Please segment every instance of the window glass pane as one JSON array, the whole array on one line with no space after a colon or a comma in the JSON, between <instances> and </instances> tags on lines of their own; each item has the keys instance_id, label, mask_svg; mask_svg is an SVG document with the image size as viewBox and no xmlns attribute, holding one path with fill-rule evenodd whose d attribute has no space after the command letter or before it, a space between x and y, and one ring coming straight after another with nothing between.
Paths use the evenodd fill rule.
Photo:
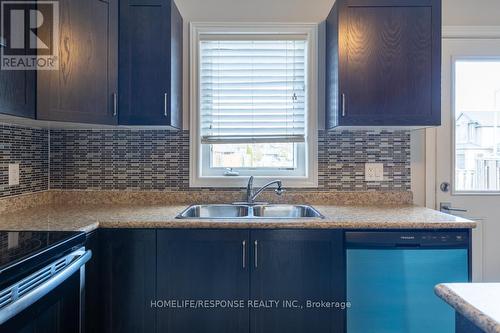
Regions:
<instances>
[{"instance_id":1,"label":"window glass pane","mask_svg":"<svg viewBox=\"0 0 500 333\"><path fill-rule=\"evenodd\" d=\"M211 167L216 168L295 168L296 164L295 157L295 143L271 143L263 144L259 143L257 144L223 144L211 145Z\"/></svg>"},{"instance_id":2,"label":"window glass pane","mask_svg":"<svg viewBox=\"0 0 500 333\"><path fill-rule=\"evenodd\" d=\"M500 59L479 59L475 60L460 60L455 63L455 187L457 191L500 191L500 156L499 152L500 144Z\"/></svg>"}]
</instances>

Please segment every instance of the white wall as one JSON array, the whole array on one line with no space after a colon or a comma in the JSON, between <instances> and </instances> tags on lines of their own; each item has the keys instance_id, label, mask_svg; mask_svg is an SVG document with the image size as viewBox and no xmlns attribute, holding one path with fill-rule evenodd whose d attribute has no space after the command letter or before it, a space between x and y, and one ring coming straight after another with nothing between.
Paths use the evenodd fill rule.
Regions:
<instances>
[{"instance_id":1,"label":"white wall","mask_svg":"<svg viewBox=\"0 0 500 333\"><path fill-rule=\"evenodd\" d=\"M447 26L454 25L475 26L475 25L492 26L500 25L500 0L442 0L443 8L443 25Z\"/></svg>"}]
</instances>

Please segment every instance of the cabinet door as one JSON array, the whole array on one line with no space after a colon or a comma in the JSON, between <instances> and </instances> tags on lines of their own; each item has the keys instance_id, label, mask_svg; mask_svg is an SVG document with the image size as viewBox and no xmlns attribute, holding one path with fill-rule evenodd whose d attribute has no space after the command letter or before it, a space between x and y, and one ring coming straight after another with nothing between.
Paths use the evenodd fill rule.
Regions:
<instances>
[{"instance_id":1,"label":"cabinet door","mask_svg":"<svg viewBox=\"0 0 500 333\"><path fill-rule=\"evenodd\" d=\"M249 321L249 312L245 305L249 295L248 238L248 230L158 230L158 270L157 291L158 299L180 301L185 300L206 301L227 300L231 301L243 300L245 306L241 308L177 308L163 308L157 310L158 332L182 333L186 332L195 333L208 333L212 332L223 333L248 333Z\"/></svg>"},{"instance_id":2,"label":"cabinet door","mask_svg":"<svg viewBox=\"0 0 500 333\"><path fill-rule=\"evenodd\" d=\"M35 118L35 102L36 80L36 75L35 71L0 70L0 113L10 115L31 118Z\"/></svg>"},{"instance_id":3,"label":"cabinet door","mask_svg":"<svg viewBox=\"0 0 500 333\"><path fill-rule=\"evenodd\" d=\"M251 230L251 300L280 300L279 306L270 308L263 307L251 309L250 331L255 333L288 332L313 332L317 333L330 332L343 332L343 310L333 308L307 308L307 301L344 301L344 295L342 245L342 235L341 231L319 230L263 230L255 231ZM284 307L284 300L290 301L288 307Z\"/></svg>"},{"instance_id":4,"label":"cabinet door","mask_svg":"<svg viewBox=\"0 0 500 333\"><path fill-rule=\"evenodd\" d=\"M38 76L38 118L44 120L104 124L117 124L117 118L115 114L115 95L117 91L117 63L118 23L117 19L118 9L118 0L59 0L60 11L59 70L55 71L39 71Z\"/></svg>"},{"instance_id":5,"label":"cabinet door","mask_svg":"<svg viewBox=\"0 0 500 333\"><path fill-rule=\"evenodd\" d=\"M345 126L367 125L378 126L420 126L440 124L441 15L440 0L379 0L375 1L361 0L343 0L340 6L339 23L345 36L340 47L340 102L339 124Z\"/></svg>"},{"instance_id":6,"label":"cabinet door","mask_svg":"<svg viewBox=\"0 0 500 333\"><path fill-rule=\"evenodd\" d=\"M124 229L102 230L102 284L104 323L104 331L126 333L155 332L156 312L151 306L151 302L155 300L156 270L156 230Z\"/></svg>"},{"instance_id":7,"label":"cabinet door","mask_svg":"<svg viewBox=\"0 0 500 333\"><path fill-rule=\"evenodd\" d=\"M32 70L27 71L15 70L0 70L0 113L3 114L31 118L35 118L36 71ZM0 43L6 43L6 39L2 36L0 36ZM2 5L3 1L0 1L0 6Z\"/></svg>"},{"instance_id":8,"label":"cabinet door","mask_svg":"<svg viewBox=\"0 0 500 333\"><path fill-rule=\"evenodd\" d=\"M175 127L179 126L177 117L182 110L171 108L172 102L178 108L180 95L179 90L182 71L179 55L182 55L182 19L172 0L125 0L120 2L120 75L119 112L120 124L137 125L171 125ZM171 90L171 84L176 84L175 89ZM174 32L175 39L171 39ZM176 67L172 68L173 63Z\"/></svg>"}]
</instances>

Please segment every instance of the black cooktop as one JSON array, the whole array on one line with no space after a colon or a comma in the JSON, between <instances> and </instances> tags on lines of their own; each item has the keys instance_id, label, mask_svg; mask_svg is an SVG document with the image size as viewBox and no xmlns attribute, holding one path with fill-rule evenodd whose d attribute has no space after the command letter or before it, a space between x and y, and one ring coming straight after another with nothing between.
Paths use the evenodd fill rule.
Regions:
<instances>
[{"instance_id":1,"label":"black cooktop","mask_svg":"<svg viewBox=\"0 0 500 333\"><path fill-rule=\"evenodd\" d=\"M41 231L0 231L0 284L19 277L19 275L28 274L42 265L51 260L55 260L75 248L83 245L85 241L85 235L83 232L61 231L39 232Z\"/></svg>"}]
</instances>

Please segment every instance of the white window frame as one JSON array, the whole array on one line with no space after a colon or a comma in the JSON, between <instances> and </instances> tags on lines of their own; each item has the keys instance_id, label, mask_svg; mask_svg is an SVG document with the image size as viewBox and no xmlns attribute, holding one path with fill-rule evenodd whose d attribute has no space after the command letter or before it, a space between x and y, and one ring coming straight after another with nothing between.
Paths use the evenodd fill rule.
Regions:
<instances>
[{"instance_id":1,"label":"white window frame","mask_svg":"<svg viewBox=\"0 0 500 333\"><path fill-rule=\"evenodd\" d=\"M305 142L307 160L305 164L305 176L295 176L280 170L271 176L265 176L260 172L256 170L255 175L257 185L279 178L283 181L285 187L298 188L314 188L318 186L318 137L317 133L318 111L318 28L317 24L231 23L190 23L190 153L190 187L234 187L238 188L246 186L249 176L210 176L202 175L202 156L203 152L201 147L199 117L199 84L198 80L199 64L199 46L200 36L210 34L219 35L223 34L274 35L306 35L308 48L307 61L308 65L307 72L307 98L306 137Z\"/></svg>"},{"instance_id":2,"label":"white window frame","mask_svg":"<svg viewBox=\"0 0 500 333\"><path fill-rule=\"evenodd\" d=\"M470 195L487 196L496 196L500 195L500 190L457 190L457 175L456 160L457 156L456 151L457 144L456 121L456 67L457 62L462 61L490 61L494 60L496 61L500 60L500 57L496 56L472 55L466 55L460 56L456 55L451 58L451 67L452 65L451 74L451 111L450 109L451 117L451 174L451 196L466 196ZM467 135L469 141L470 139L470 129L467 127Z\"/></svg>"}]
</instances>

